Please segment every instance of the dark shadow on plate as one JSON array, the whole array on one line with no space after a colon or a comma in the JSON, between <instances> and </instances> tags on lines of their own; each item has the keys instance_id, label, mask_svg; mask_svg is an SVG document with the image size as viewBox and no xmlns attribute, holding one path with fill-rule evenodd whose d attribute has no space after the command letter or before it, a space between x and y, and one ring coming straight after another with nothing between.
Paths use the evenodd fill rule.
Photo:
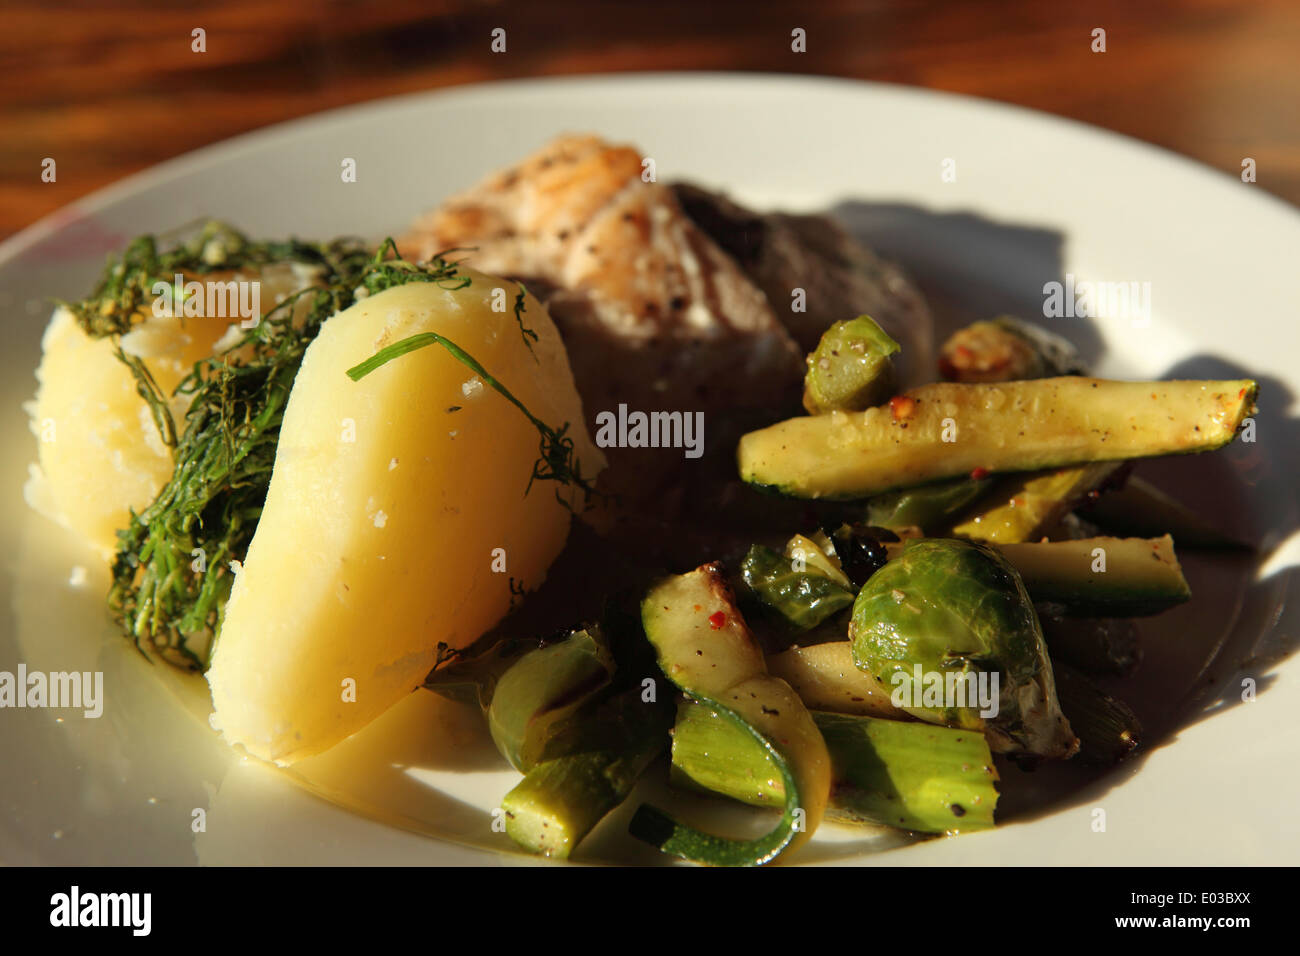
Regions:
<instances>
[{"instance_id":1,"label":"dark shadow on plate","mask_svg":"<svg viewBox=\"0 0 1300 956\"><path fill-rule=\"evenodd\" d=\"M1089 364L1095 366L1104 355L1104 346L1097 328L1088 318L1044 319L1044 284L1064 281L1062 256L1064 237L1059 231L1027 225L999 222L967 212L936 212L907 204L843 201L829 211L859 240L885 258L903 265L924 292L934 315L937 345L956 328L1001 314L1012 314L1067 337Z\"/></svg>"},{"instance_id":2,"label":"dark shadow on plate","mask_svg":"<svg viewBox=\"0 0 1300 956\"><path fill-rule=\"evenodd\" d=\"M1258 547L1254 554L1183 550L1179 554L1194 595L1189 604L1138 622L1147 658L1134 676L1102 682L1108 691L1131 705L1143 723L1146 735L1138 755L1117 767L1102 772L1067 763L1043 765L1031 775L1000 762L1005 797L999 804L999 821L1008 822L1033 819L1064 808L1095 804L1112 787L1140 773L1146 757L1159 748L1176 743L1182 730L1276 690L1276 666L1300 650L1300 631L1296 619L1300 587L1300 567L1286 567L1259 577L1278 547L1296 532L1300 517L1293 477L1300 466L1300 420L1286 416L1294 395L1277 379L1253 376L1250 370L1213 356L1197 355L1178 363L1160 377L1167 379L1256 379L1261 387L1254 442L1239 440L1214 454L1167 458L1139 464L1139 473L1186 503L1239 533Z\"/></svg>"}]
</instances>

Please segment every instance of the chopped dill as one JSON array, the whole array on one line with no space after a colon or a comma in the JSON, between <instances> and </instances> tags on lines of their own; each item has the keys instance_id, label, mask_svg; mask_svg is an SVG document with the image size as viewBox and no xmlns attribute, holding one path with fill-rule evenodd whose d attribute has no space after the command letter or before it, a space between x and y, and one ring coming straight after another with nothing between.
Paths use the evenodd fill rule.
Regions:
<instances>
[{"instance_id":1,"label":"chopped dill","mask_svg":"<svg viewBox=\"0 0 1300 956\"><path fill-rule=\"evenodd\" d=\"M140 358L126 354L120 347L120 338L150 314L156 284L172 284L177 273L197 277L213 273L259 270L273 263L294 261L320 266L327 255L321 246L292 239L283 241L254 241L221 221L209 221L190 239L166 251L160 251L157 236L143 235L130 242L118 261L110 261L91 296L78 302L59 302L72 313L82 330L92 338L112 338L117 358L127 366L135 380L137 392L147 404L165 446L176 449L179 433L167 400Z\"/></svg>"},{"instance_id":2,"label":"chopped dill","mask_svg":"<svg viewBox=\"0 0 1300 956\"><path fill-rule=\"evenodd\" d=\"M350 379L358 381L398 357L434 344L439 345L519 409L539 432L539 455L524 492L527 496L536 481L551 481L578 488L583 494L584 506L598 493L592 480L582 475L580 462L575 456L575 445L568 433L571 424L567 422L555 429L535 417L524 404L470 354L454 342L437 333L427 332L409 336L382 349L370 358L347 370ZM389 238L381 247L371 268L383 278L375 280L373 292L414 281L435 282L448 289L466 288L470 283L470 277L457 274L456 264L442 258L456 249L445 251L426 264L417 264L401 259L394 240ZM515 305L515 315L526 345L532 354L532 342L538 340L537 332L524 326L522 316L527 291L520 282L520 290ZM572 512L572 506L556 488L556 500ZM384 259L390 252L394 259Z\"/></svg>"},{"instance_id":3,"label":"chopped dill","mask_svg":"<svg viewBox=\"0 0 1300 956\"><path fill-rule=\"evenodd\" d=\"M431 282L447 289L465 288L471 280L441 255L419 264L402 259L391 237L374 251L355 238L319 243L300 241L253 241L228 225L209 221L194 237L162 252L156 235L132 240L118 261L111 261L90 297L65 304L88 336L112 340L117 357L128 368L175 463L173 473L150 504L119 531L107 604L125 634L149 660L151 652L173 665L201 671L209 665L234 581L259 521L271 478L285 407L306 351L326 320L362 298L408 282ZM276 263L298 263L313 270L315 281L270 308L226 350L196 363L171 396L163 395L142 359L123 352L119 339L149 314L155 284L216 272L259 271ZM534 480L569 480L590 493L589 485L572 465L573 441L535 419L479 366L481 375L516 404L543 433L543 458L534 469ZM175 421L171 408L174 397L188 403L182 423Z\"/></svg>"},{"instance_id":4,"label":"chopped dill","mask_svg":"<svg viewBox=\"0 0 1300 956\"><path fill-rule=\"evenodd\" d=\"M381 245L368 265L362 278L361 284L368 294L375 294L391 288L413 282L427 282L452 291L468 287L471 281L469 277L459 274L456 268L457 263L443 258L449 254L461 250L450 249L438 254L426 263L417 263L402 258L393 238L389 237Z\"/></svg>"},{"instance_id":5,"label":"chopped dill","mask_svg":"<svg viewBox=\"0 0 1300 956\"><path fill-rule=\"evenodd\" d=\"M503 384L490 373L471 355L453 341L435 332L426 332L409 336L382 349L370 358L347 370L347 375L355 382L396 358L434 344L442 347L516 407L539 432L539 455L523 494L528 494L536 481L553 481L575 487L583 492L585 503L598 493L592 480L582 475L580 461L576 458L574 441L568 434L569 422L555 429L539 419ZM556 488L556 500L572 511L572 507Z\"/></svg>"},{"instance_id":6,"label":"chopped dill","mask_svg":"<svg viewBox=\"0 0 1300 956\"><path fill-rule=\"evenodd\" d=\"M537 342L539 337L536 331L525 326L523 319L523 313L526 307L527 290L522 282L518 282L519 292L516 298L514 308L514 315L524 343L536 361L539 361L533 348L533 343Z\"/></svg>"},{"instance_id":7,"label":"chopped dill","mask_svg":"<svg viewBox=\"0 0 1300 956\"><path fill-rule=\"evenodd\" d=\"M153 235L134 239L119 262L110 263L99 285L89 299L67 305L89 336L113 340L118 358L130 369L175 462L173 473L150 504L119 531L108 602L118 624L147 658L149 651L178 666L197 670L207 666L238 565L244 558L263 508L287 398L306 349L326 319L352 303L357 287L374 257L360 241L344 239L324 244L297 241L255 242L225 224L209 222L194 239L161 253ZM174 274L199 275L217 270L257 270L283 262L299 263L315 271L317 284L300 290L269 310L224 353L201 360L178 385L174 394L189 403L179 428L143 361L122 352L119 338L146 314L155 282L173 283Z\"/></svg>"},{"instance_id":8,"label":"chopped dill","mask_svg":"<svg viewBox=\"0 0 1300 956\"><path fill-rule=\"evenodd\" d=\"M520 602L527 597L527 591L523 583L512 576L508 580L508 585L510 596L510 600L508 609L508 613L512 613L517 606L516 602Z\"/></svg>"}]
</instances>

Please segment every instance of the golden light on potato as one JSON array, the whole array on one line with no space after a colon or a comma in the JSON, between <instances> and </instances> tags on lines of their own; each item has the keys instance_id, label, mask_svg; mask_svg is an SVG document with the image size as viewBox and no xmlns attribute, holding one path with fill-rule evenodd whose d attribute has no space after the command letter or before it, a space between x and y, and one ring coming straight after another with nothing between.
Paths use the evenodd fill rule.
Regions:
<instances>
[{"instance_id":1,"label":"golden light on potato","mask_svg":"<svg viewBox=\"0 0 1300 956\"><path fill-rule=\"evenodd\" d=\"M521 319L538 337L528 348L512 307L518 286L463 268L470 286L455 291L432 283L409 283L369 297L327 321L306 354L286 411L264 513L233 589L208 675L215 709L213 723L229 740L261 758L286 763L320 752L356 732L421 683L434 662L439 642L461 648L508 613L514 588L536 589L565 543L572 514L556 496L581 509L581 495L573 486L529 481L539 456L539 430L514 406L441 346L402 355L355 383L346 371L388 345L420 332L439 332L471 354L540 420L555 429L568 422L583 476L593 478L605 462L586 435L581 404L559 334L542 306L529 296ZM493 311L501 301L503 288L511 308Z\"/></svg>"}]
</instances>

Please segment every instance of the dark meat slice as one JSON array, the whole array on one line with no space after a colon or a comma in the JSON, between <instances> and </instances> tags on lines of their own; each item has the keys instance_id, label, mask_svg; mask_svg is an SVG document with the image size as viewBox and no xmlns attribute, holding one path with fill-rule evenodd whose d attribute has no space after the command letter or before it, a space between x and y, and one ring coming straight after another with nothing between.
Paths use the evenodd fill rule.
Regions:
<instances>
[{"instance_id":1,"label":"dark meat slice","mask_svg":"<svg viewBox=\"0 0 1300 956\"><path fill-rule=\"evenodd\" d=\"M715 242L732 256L752 282L763 291L773 311L805 352L812 351L829 324L867 313L903 347L899 362L904 379L913 378L930 368L933 345L933 322L923 295L899 267L882 259L859 243L836 220L822 215L762 214L745 208L723 195L681 182L672 187L686 214ZM805 311L795 312L793 290L803 288Z\"/></svg>"}]
</instances>

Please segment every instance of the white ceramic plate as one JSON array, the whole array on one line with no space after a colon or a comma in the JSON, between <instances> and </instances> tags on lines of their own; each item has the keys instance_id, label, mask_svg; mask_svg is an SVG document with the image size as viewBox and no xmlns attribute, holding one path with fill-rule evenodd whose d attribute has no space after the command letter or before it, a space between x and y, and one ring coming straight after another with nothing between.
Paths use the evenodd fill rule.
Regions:
<instances>
[{"instance_id":1,"label":"white ceramic plate","mask_svg":"<svg viewBox=\"0 0 1300 956\"><path fill-rule=\"evenodd\" d=\"M63 531L24 509L21 491L34 443L19 405L32 391L49 298L84 295L109 253L140 232L164 231L213 213L256 235L378 236L399 231L419 212L561 132L589 130L636 143L655 159L660 180L690 179L727 189L744 201L804 210L835 209L882 252L902 260L919 278L948 323L1017 310L1076 339L1104 375L1253 377L1264 384L1256 443L1170 466L1169 479L1191 500L1213 506L1248 527L1264 544L1261 562L1184 557L1197 597L1144 630L1149 659L1126 694L1161 738L1144 756L1080 791L1054 797L1061 783L1051 773L1016 784L999 831L875 852L900 843L890 836L824 828L802 860L900 863L1292 863L1300 852L1295 479L1300 433L1292 413L1300 351L1293 292L1300 214L1232 176L1123 138L1036 113L932 92L811 78L724 75L621 76L488 85L381 102L287 123L165 163L75 204L0 245L0 310L4 313L2 669L98 670L106 675L104 715L98 721L51 710L0 710L0 862L49 863L522 863L505 836L491 831L491 810L514 778L494 755L479 720L427 694L414 695L375 726L291 776L235 757L206 726L203 697L149 666L114 634L102 607L104 576L91 555ZM1082 279L1150 282L1151 322L1041 318L1043 284L1068 274ZM623 836L626 811L605 823L584 848L586 859L653 859ZM356 160L358 181L344 184L340 162ZM1254 701L1241 701L1242 677L1254 678ZM86 584L69 584L74 566L89 569ZM309 790L366 810L365 815L311 795ZM944 160L954 160L956 181L944 181Z\"/></svg>"}]
</instances>

